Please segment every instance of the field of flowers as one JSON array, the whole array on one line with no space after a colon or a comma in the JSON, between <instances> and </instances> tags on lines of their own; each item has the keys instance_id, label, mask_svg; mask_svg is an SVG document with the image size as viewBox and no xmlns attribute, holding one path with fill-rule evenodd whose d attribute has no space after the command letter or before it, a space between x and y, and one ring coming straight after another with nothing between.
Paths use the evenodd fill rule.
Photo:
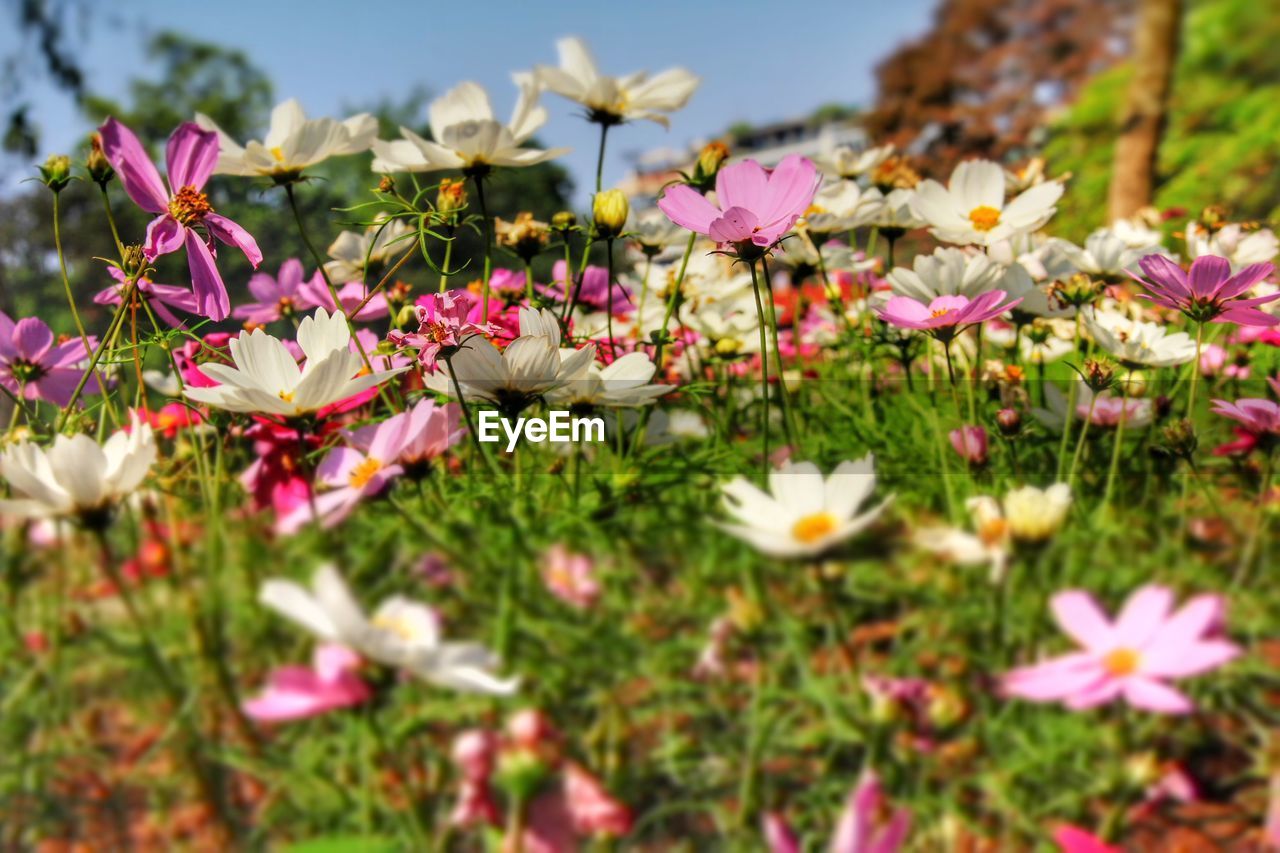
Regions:
<instances>
[{"instance_id":1,"label":"field of flowers","mask_svg":"<svg viewBox=\"0 0 1280 853\"><path fill-rule=\"evenodd\" d=\"M648 210L598 181L589 212L492 218L485 193L511 172L562 155L534 139L551 109L576 108L600 129L600 160L635 121L670 122L699 84L682 69L609 78L579 40L565 39L558 64L514 74L520 100L509 122L495 117L484 89L464 81L430 104L430 135L381 140L373 117L308 118L294 100L278 105L261 141L233 139L202 114L152 140L109 118L82 164L53 156L42 168L61 259L60 193L93 193L116 252L98 261L100 329L87 322L62 265L72 327L0 314L0 380L10 412L0 454L4 631L0 632L0 848L18 850L752 850L1250 850L1280 844L1280 725L1273 581L1280 427L1280 299L1270 230L1205 213L1111 222L1079 245L1054 236L1054 209L1070 186L1041 162L1022 169L971 159L937 181L890 146L762 165L713 142ZM285 258L212 206L209 181L285 198L309 254ZM318 163L371 154L370 193L322 220L299 209ZM483 239L483 269L454 264L452 242L465 231ZM397 275L417 267L440 275L440 292L414 292ZM222 277L219 261L241 252L257 270L247 282ZM189 276L156 282L154 263L184 255ZM129 205L154 217L142 234L116 228ZM541 282L534 260L557 259Z\"/></svg>"}]
</instances>

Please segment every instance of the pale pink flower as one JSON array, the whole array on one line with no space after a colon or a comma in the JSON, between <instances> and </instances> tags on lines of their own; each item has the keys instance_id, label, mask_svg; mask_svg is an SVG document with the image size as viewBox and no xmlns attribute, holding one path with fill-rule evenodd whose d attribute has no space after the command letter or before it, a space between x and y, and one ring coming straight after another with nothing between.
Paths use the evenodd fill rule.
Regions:
<instances>
[{"instance_id":1,"label":"pale pink flower","mask_svg":"<svg viewBox=\"0 0 1280 853\"><path fill-rule=\"evenodd\" d=\"M821 179L812 161L798 155L787 155L774 170L767 170L754 160L750 159L721 168L716 178L717 207L691 187L681 184L669 186L657 206L677 225L706 236L722 246L730 245L763 249L773 246L790 230L811 204Z\"/></svg>"},{"instance_id":2,"label":"pale pink flower","mask_svg":"<svg viewBox=\"0 0 1280 853\"><path fill-rule=\"evenodd\" d=\"M839 818L829 846L830 853L896 853L903 847L910 828L911 816L905 808L898 808L886 821L883 816L885 800L878 777L873 771L867 770L850 796ZM765 842L770 853L800 853L802 846L783 818L775 812L765 815L764 826Z\"/></svg>"},{"instance_id":3,"label":"pale pink flower","mask_svg":"<svg viewBox=\"0 0 1280 853\"><path fill-rule=\"evenodd\" d=\"M920 330L943 341L949 341L966 328L996 317L1021 303L1021 298L1001 304L1007 294L1001 290L993 290L982 294L971 300L963 295L945 295L937 297L927 304L907 296L897 296L889 299L877 313L880 319L896 327Z\"/></svg>"},{"instance_id":4,"label":"pale pink flower","mask_svg":"<svg viewBox=\"0 0 1280 853\"><path fill-rule=\"evenodd\" d=\"M318 273L309 280L302 282L298 288L299 300L305 311L320 306L330 313L335 312L340 305L342 313L352 320L365 322L386 317L389 313L389 305L383 292L374 293L366 302L369 292L365 284L358 280L335 286L339 300L335 303L332 292L322 276Z\"/></svg>"},{"instance_id":5,"label":"pale pink flower","mask_svg":"<svg viewBox=\"0 0 1280 853\"><path fill-rule=\"evenodd\" d=\"M597 578L594 562L588 556L571 552L562 545L558 544L548 550L543 562L542 577L549 591L558 598L578 609L589 609L598 599L602 590Z\"/></svg>"},{"instance_id":6,"label":"pale pink flower","mask_svg":"<svg viewBox=\"0 0 1280 853\"><path fill-rule=\"evenodd\" d=\"M453 826L468 827L482 824L499 825L501 821L501 812L493 792L490 781L496 765L499 743L498 736L486 730L474 729L463 732L455 738L452 749L452 757L462 777L457 801L449 819Z\"/></svg>"},{"instance_id":7,"label":"pale pink flower","mask_svg":"<svg viewBox=\"0 0 1280 853\"><path fill-rule=\"evenodd\" d=\"M988 436L985 428L979 425L965 425L948 433L950 442L957 455L973 466L982 466L986 464L988 459Z\"/></svg>"},{"instance_id":8,"label":"pale pink flower","mask_svg":"<svg viewBox=\"0 0 1280 853\"><path fill-rule=\"evenodd\" d=\"M372 698L372 690L355 674L362 661L357 654L341 645L325 644L315 648L312 667L284 666L272 672L262 693L243 704L245 715L260 722L285 722L316 716L330 711L361 704Z\"/></svg>"},{"instance_id":9,"label":"pale pink flower","mask_svg":"<svg viewBox=\"0 0 1280 853\"><path fill-rule=\"evenodd\" d=\"M277 277L261 271L256 273L249 280L248 289L256 301L237 306L232 312L234 317L256 324L265 324L300 313L305 313L308 308L314 307L302 292L304 281L304 268L302 262L295 258L290 258L281 265ZM322 290L325 286L319 270L312 274L311 282L313 286L317 281Z\"/></svg>"},{"instance_id":10,"label":"pale pink flower","mask_svg":"<svg viewBox=\"0 0 1280 853\"><path fill-rule=\"evenodd\" d=\"M1009 672L1003 678L1004 693L1039 702L1060 701L1073 710L1084 710L1121 698L1134 707L1159 713L1186 714L1195 708L1190 698L1167 684L1165 680L1195 676L1215 669L1241 654L1239 647L1219 637L1225 603L1222 597L1210 594L1196 596L1172 614L1173 592L1164 586L1146 585L1132 594L1113 623L1090 594L1076 589L1058 593L1050 600L1053 614L1061 629L1082 646L1081 650Z\"/></svg>"},{"instance_id":11,"label":"pale pink flower","mask_svg":"<svg viewBox=\"0 0 1280 853\"><path fill-rule=\"evenodd\" d=\"M441 405L432 399L424 399L407 411L408 419L404 443L397 461L406 466L424 464L440 456L450 447L460 441L465 434L465 428L460 427L461 409L455 402Z\"/></svg>"}]
</instances>

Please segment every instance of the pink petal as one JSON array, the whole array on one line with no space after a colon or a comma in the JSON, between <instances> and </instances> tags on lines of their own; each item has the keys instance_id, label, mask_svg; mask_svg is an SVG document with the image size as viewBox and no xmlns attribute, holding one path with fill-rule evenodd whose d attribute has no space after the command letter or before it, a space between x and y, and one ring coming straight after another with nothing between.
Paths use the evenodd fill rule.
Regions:
<instances>
[{"instance_id":1,"label":"pink petal","mask_svg":"<svg viewBox=\"0 0 1280 853\"><path fill-rule=\"evenodd\" d=\"M1209 640L1186 645L1171 645L1143 653L1141 659L1141 670L1143 674L1166 678L1181 678L1199 675L1217 668L1238 657L1243 652L1237 645L1224 640Z\"/></svg>"},{"instance_id":2,"label":"pink petal","mask_svg":"<svg viewBox=\"0 0 1280 853\"><path fill-rule=\"evenodd\" d=\"M183 122L169 138L166 149L166 164L170 185L175 192L186 185L198 190L203 189L213 172L219 154L219 143L217 133L203 129L193 122Z\"/></svg>"},{"instance_id":3,"label":"pink petal","mask_svg":"<svg viewBox=\"0 0 1280 853\"><path fill-rule=\"evenodd\" d=\"M802 853L802 848L798 839L782 815L776 812L769 812L764 815L762 827L767 853Z\"/></svg>"},{"instance_id":4,"label":"pink petal","mask_svg":"<svg viewBox=\"0 0 1280 853\"><path fill-rule=\"evenodd\" d=\"M166 214L152 220L148 225L144 250L144 254L148 261L154 261L157 257L177 251L183 243L188 230L172 217Z\"/></svg>"},{"instance_id":5,"label":"pink petal","mask_svg":"<svg viewBox=\"0 0 1280 853\"><path fill-rule=\"evenodd\" d=\"M166 190L158 172L135 134L114 118L109 118L99 129L102 140L103 153L118 175L126 191L138 206L151 213L164 213L167 209L169 194Z\"/></svg>"},{"instance_id":6,"label":"pink petal","mask_svg":"<svg viewBox=\"0 0 1280 853\"><path fill-rule=\"evenodd\" d=\"M226 318L230 311L230 300L224 284L208 247L197 233L190 229L184 229L186 233L185 242L194 291L197 301L197 313L218 322Z\"/></svg>"},{"instance_id":7,"label":"pink petal","mask_svg":"<svg viewBox=\"0 0 1280 853\"><path fill-rule=\"evenodd\" d=\"M13 344L18 356L34 363L39 363L52 347L54 343L54 336L50 328L41 320L35 317L28 317L17 322L14 326L12 336Z\"/></svg>"},{"instance_id":8,"label":"pink petal","mask_svg":"<svg viewBox=\"0 0 1280 853\"><path fill-rule=\"evenodd\" d=\"M717 202L724 211L736 206L752 211L760 216L770 207L769 180L767 173L757 161L748 159L722 168L717 175L716 186Z\"/></svg>"},{"instance_id":9,"label":"pink petal","mask_svg":"<svg viewBox=\"0 0 1280 853\"><path fill-rule=\"evenodd\" d=\"M1218 299L1231 299L1244 293L1271 275L1275 268L1271 263L1257 263L1244 268L1226 281L1219 290Z\"/></svg>"},{"instance_id":10,"label":"pink petal","mask_svg":"<svg viewBox=\"0 0 1280 853\"><path fill-rule=\"evenodd\" d=\"M709 237L719 243L735 243L752 240L756 235L760 220L752 211L739 207L729 207L723 215L712 222L707 232Z\"/></svg>"},{"instance_id":11,"label":"pink petal","mask_svg":"<svg viewBox=\"0 0 1280 853\"><path fill-rule=\"evenodd\" d=\"M222 242L230 245L234 245L240 249L255 269L261 264L263 256L254 238L241 226L228 218L218 214L212 213L204 215L203 220L213 236Z\"/></svg>"},{"instance_id":12,"label":"pink petal","mask_svg":"<svg viewBox=\"0 0 1280 853\"><path fill-rule=\"evenodd\" d=\"M1123 685L1123 681L1104 675L1103 680L1092 686L1077 692L1066 700L1064 704L1072 710L1086 710L1112 701L1120 695Z\"/></svg>"},{"instance_id":13,"label":"pink petal","mask_svg":"<svg viewBox=\"0 0 1280 853\"><path fill-rule=\"evenodd\" d=\"M712 222L721 215L720 210L713 205L702 195L686 185L676 185L667 188L662 198L658 200L657 205L671 221L682 227L700 234L707 234Z\"/></svg>"},{"instance_id":14,"label":"pink petal","mask_svg":"<svg viewBox=\"0 0 1280 853\"><path fill-rule=\"evenodd\" d=\"M1109 620L1094 597L1086 592L1078 590L1069 590L1055 594L1050 603L1055 619L1063 631L1084 648L1095 651L1112 646L1113 630Z\"/></svg>"},{"instance_id":15,"label":"pink petal","mask_svg":"<svg viewBox=\"0 0 1280 853\"><path fill-rule=\"evenodd\" d=\"M1182 714L1191 712L1195 707L1190 699L1180 692L1156 680L1139 677L1130 677L1124 681L1123 693L1127 702L1134 707L1159 713Z\"/></svg>"},{"instance_id":16,"label":"pink petal","mask_svg":"<svg viewBox=\"0 0 1280 853\"><path fill-rule=\"evenodd\" d=\"M1192 294L1201 297L1210 297L1215 296L1222 285L1230 276L1231 270L1229 261L1221 257L1209 255L1204 255L1195 259L1190 268L1188 277L1189 287Z\"/></svg>"},{"instance_id":17,"label":"pink petal","mask_svg":"<svg viewBox=\"0 0 1280 853\"><path fill-rule=\"evenodd\" d=\"M1166 587L1155 585L1146 585L1130 595L1118 617L1115 624L1115 642L1119 646L1135 649L1142 648L1151 640L1168 616L1173 600L1173 592Z\"/></svg>"},{"instance_id":18,"label":"pink petal","mask_svg":"<svg viewBox=\"0 0 1280 853\"><path fill-rule=\"evenodd\" d=\"M820 182L816 167L810 160L799 155L787 155L769 177L767 207L755 210L762 222L772 223L803 215L811 204Z\"/></svg>"}]
</instances>

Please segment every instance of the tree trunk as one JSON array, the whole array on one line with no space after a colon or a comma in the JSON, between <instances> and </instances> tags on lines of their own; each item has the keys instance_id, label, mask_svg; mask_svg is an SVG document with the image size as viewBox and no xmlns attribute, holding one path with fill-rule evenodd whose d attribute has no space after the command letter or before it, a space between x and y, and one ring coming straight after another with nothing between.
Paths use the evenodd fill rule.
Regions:
<instances>
[{"instance_id":1,"label":"tree trunk","mask_svg":"<svg viewBox=\"0 0 1280 853\"><path fill-rule=\"evenodd\" d=\"M1109 217L1111 221L1131 216L1152 203L1159 143L1165 126L1169 93L1178 50L1183 0L1140 0L1138 17L1134 39L1133 76L1128 92L1124 119L1116 145L1109 194Z\"/></svg>"}]
</instances>

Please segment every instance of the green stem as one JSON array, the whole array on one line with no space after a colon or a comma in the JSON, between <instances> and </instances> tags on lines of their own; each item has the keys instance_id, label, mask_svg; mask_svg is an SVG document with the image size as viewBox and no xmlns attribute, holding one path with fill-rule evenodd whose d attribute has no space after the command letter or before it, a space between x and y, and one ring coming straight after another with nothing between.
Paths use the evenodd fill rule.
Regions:
<instances>
[{"instance_id":1,"label":"green stem","mask_svg":"<svg viewBox=\"0 0 1280 853\"><path fill-rule=\"evenodd\" d=\"M685 276L689 259L692 253L697 237L697 233L691 232L682 259L676 282L672 286L672 291L669 295L659 339L655 349L654 363L661 371L662 352L667 336L670 321L681 296L681 290Z\"/></svg>"},{"instance_id":2,"label":"green stem","mask_svg":"<svg viewBox=\"0 0 1280 853\"><path fill-rule=\"evenodd\" d=\"M1191 373L1186 416L1190 420L1193 416L1198 381L1201 370L1201 356L1205 324L1201 321L1198 325L1196 340L1196 350L1195 359L1191 365Z\"/></svg>"},{"instance_id":3,"label":"green stem","mask_svg":"<svg viewBox=\"0 0 1280 853\"><path fill-rule=\"evenodd\" d=\"M602 178L607 136L610 124L602 122L599 148L598 152L596 174L596 192L599 193L602 189Z\"/></svg>"},{"instance_id":4,"label":"green stem","mask_svg":"<svg viewBox=\"0 0 1280 853\"><path fill-rule=\"evenodd\" d=\"M754 261L750 265L753 284L753 290L759 321L760 368L761 388L761 429L763 446L762 467L762 482L767 484L770 463L769 458L769 421L768 353L766 335L766 319Z\"/></svg>"},{"instance_id":5,"label":"green stem","mask_svg":"<svg viewBox=\"0 0 1280 853\"><path fill-rule=\"evenodd\" d=\"M480 211L483 229L485 250L482 285L482 303L483 317L487 322L489 315L490 287L490 280L492 269L493 228L489 215L484 192L484 177L478 173L473 173L470 177L476 189L478 206Z\"/></svg>"},{"instance_id":6,"label":"green stem","mask_svg":"<svg viewBox=\"0 0 1280 853\"><path fill-rule=\"evenodd\" d=\"M767 260L762 259L760 263L766 288L768 320L773 346L776 372L778 380L784 427L788 444L799 452L798 431L793 420L794 414L791 409L789 396L785 381L779 337L775 300ZM753 264L753 283L755 271ZM798 335L795 339L798 346Z\"/></svg>"}]
</instances>

